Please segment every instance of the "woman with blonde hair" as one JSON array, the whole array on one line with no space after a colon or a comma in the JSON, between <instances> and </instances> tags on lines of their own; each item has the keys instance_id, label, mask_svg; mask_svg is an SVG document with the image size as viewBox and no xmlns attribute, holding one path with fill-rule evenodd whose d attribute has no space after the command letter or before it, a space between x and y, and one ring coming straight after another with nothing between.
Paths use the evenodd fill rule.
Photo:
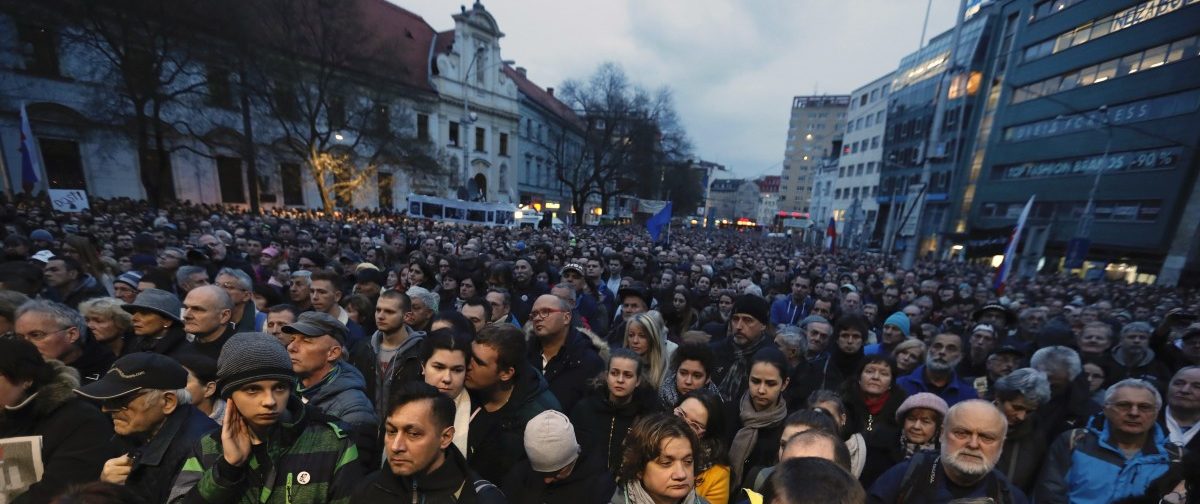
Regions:
<instances>
[{"instance_id":1,"label":"woman with blonde hair","mask_svg":"<svg viewBox=\"0 0 1200 504\"><path fill-rule=\"evenodd\" d=\"M646 312L633 315L627 322L623 346L635 352L641 359L644 365L645 382L656 389L663 383L670 359L677 345L667 339L667 330L661 314L656 310Z\"/></svg>"},{"instance_id":2,"label":"woman with blonde hair","mask_svg":"<svg viewBox=\"0 0 1200 504\"><path fill-rule=\"evenodd\" d=\"M123 309L124 301L120 299L111 297L105 297L84 301L79 306L79 312L83 315L90 334L96 341L108 347L115 356L121 356L127 339L131 336L132 320L131 314Z\"/></svg>"}]
</instances>

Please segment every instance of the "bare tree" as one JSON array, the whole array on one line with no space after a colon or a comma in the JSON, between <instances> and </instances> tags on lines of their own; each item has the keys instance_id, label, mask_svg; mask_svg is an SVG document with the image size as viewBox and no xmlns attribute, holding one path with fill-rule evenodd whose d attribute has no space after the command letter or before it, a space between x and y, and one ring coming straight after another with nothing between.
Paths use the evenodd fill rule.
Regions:
<instances>
[{"instance_id":1,"label":"bare tree","mask_svg":"<svg viewBox=\"0 0 1200 504\"><path fill-rule=\"evenodd\" d=\"M417 139L408 126L414 123L412 110L404 104L402 87L389 81L393 77L410 71L394 56L406 39L377 33L365 28L357 2L331 2L323 0L260 0L252 10L258 46L268 48L253 60L253 69L245 85L274 120L274 130L283 137L282 147L305 163L313 177L326 212L332 212L336 206L348 206L354 193L372 180L381 165L399 165L414 172L441 173L429 142Z\"/></svg>"}]
</instances>

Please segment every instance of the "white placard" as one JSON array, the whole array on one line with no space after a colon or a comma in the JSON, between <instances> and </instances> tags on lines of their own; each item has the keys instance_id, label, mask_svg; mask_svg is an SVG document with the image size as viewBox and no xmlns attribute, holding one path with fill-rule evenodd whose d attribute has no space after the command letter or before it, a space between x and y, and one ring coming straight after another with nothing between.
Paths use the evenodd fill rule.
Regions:
<instances>
[{"instance_id":1,"label":"white placard","mask_svg":"<svg viewBox=\"0 0 1200 504\"><path fill-rule=\"evenodd\" d=\"M70 213L81 212L90 208L86 191L82 190L68 189L49 189L48 191L54 211Z\"/></svg>"},{"instance_id":2,"label":"white placard","mask_svg":"<svg viewBox=\"0 0 1200 504\"><path fill-rule=\"evenodd\" d=\"M42 436L26 436L0 439L0 502L11 502L24 493L31 485L40 481L43 476L44 468L42 458Z\"/></svg>"}]
</instances>

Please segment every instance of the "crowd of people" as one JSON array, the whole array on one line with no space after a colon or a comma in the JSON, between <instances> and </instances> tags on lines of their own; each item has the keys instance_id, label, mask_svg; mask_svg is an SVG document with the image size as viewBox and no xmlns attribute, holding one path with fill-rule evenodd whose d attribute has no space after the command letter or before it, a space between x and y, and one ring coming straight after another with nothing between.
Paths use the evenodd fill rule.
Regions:
<instances>
[{"instance_id":1,"label":"crowd of people","mask_svg":"<svg viewBox=\"0 0 1200 504\"><path fill-rule=\"evenodd\" d=\"M991 502L1000 503L1200 503L1200 291L1051 274L1012 279L997 293L989 265L928 258L907 269L880 253L812 250L794 239L731 231L674 230L668 243L655 242L637 225L551 229L458 226L385 212L272 210L262 214L184 203L159 210L131 200L99 200L80 213L59 213L27 200L0 209L5 252L0 275L0 438L40 437L40 478L6 494L16 503L307 502L730 504Z\"/></svg>"}]
</instances>

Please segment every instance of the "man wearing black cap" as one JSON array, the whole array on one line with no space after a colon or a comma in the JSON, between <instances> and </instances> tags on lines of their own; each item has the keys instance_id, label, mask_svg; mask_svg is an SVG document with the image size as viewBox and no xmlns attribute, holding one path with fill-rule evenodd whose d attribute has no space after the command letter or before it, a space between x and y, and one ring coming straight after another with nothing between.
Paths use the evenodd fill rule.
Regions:
<instances>
[{"instance_id":1,"label":"man wearing black cap","mask_svg":"<svg viewBox=\"0 0 1200 504\"><path fill-rule=\"evenodd\" d=\"M980 398L989 399L994 396L994 384L1000 379L1010 374L1021 366L1026 356L1020 349L1008 345L1004 345L990 351L986 359L986 370L984 374L975 378L972 383Z\"/></svg>"},{"instance_id":2,"label":"man wearing black cap","mask_svg":"<svg viewBox=\"0 0 1200 504\"><path fill-rule=\"evenodd\" d=\"M641 282L634 282L630 286L618 289L618 296L620 319L609 332L606 336L610 348L618 348L622 346L625 334L627 321L635 315L648 311L652 303L651 295Z\"/></svg>"},{"instance_id":3,"label":"man wearing black cap","mask_svg":"<svg viewBox=\"0 0 1200 504\"><path fill-rule=\"evenodd\" d=\"M750 370L750 362L755 352L765 347L776 347L773 338L766 337L769 324L769 305L766 300L758 296L744 294L735 299L730 320L732 335L716 341L712 345L715 361L713 373L713 382L718 384L718 389L723 400L727 402L740 400L748 386L748 377Z\"/></svg>"},{"instance_id":4,"label":"man wearing black cap","mask_svg":"<svg viewBox=\"0 0 1200 504\"><path fill-rule=\"evenodd\" d=\"M100 476L101 481L125 486L148 502L167 502L175 475L182 467L195 443L204 435L216 429L217 424L190 404L190 396L186 390L188 373L181 365L169 357L151 352L137 352L118 359L104 378L74 391L81 396L99 402L101 410L111 417L116 438L123 446L126 454L106 461Z\"/></svg>"},{"instance_id":5,"label":"man wearing black cap","mask_svg":"<svg viewBox=\"0 0 1200 504\"><path fill-rule=\"evenodd\" d=\"M356 434L360 450L366 453L373 453L374 440L379 422L375 409L366 393L366 381L358 369L341 357L348 351L344 348L347 328L331 315L323 312L305 312L299 316L296 322L283 327L282 333L294 336L287 348L293 369L299 379L297 391L307 404L349 425Z\"/></svg>"},{"instance_id":6,"label":"man wearing black cap","mask_svg":"<svg viewBox=\"0 0 1200 504\"><path fill-rule=\"evenodd\" d=\"M370 300L372 305L376 304L382 290L382 286L386 281L384 274L377 269L371 268L364 268L355 275L355 283L352 289L353 293L365 296Z\"/></svg>"},{"instance_id":7,"label":"man wearing black cap","mask_svg":"<svg viewBox=\"0 0 1200 504\"><path fill-rule=\"evenodd\" d=\"M977 310L972 314L972 318L975 323L979 323L991 325L995 330L995 334L996 340L1002 344L1011 344L1008 340L1009 329L1017 323L1015 314L1005 306L997 303L994 303L985 305Z\"/></svg>"}]
</instances>

